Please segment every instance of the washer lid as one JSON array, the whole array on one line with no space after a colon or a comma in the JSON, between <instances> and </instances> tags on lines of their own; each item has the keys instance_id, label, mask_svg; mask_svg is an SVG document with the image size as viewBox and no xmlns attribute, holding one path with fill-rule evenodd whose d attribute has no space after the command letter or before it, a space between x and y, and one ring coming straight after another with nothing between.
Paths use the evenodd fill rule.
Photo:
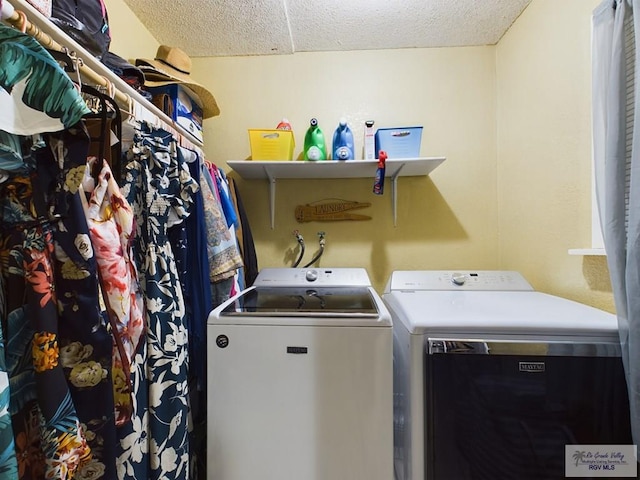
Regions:
<instances>
[{"instance_id":1,"label":"washer lid","mask_svg":"<svg viewBox=\"0 0 640 480\"><path fill-rule=\"evenodd\" d=\"M543 337L556 335L565 336L581 335L592 336L601 335L612 338L617 337L618 326L616 316L595 308L563 298L538 292L514 291L504 292L494 291L397 291L384 294L383 298L393 316L395 324L402 323L409 332L415 334L471 334L475 337L485 335L518 335Z\"/></svg>"},{"instance_id":2,"label":"washer lid","mask_svg":"<svg viewBox=\"0 0 640 480\"><path fill-rule=\"evenodd\" d=\"M267 324L345 326L391 326L390 315L384 304L372 287L310 287L306 286L292 287L259 287L253 286L229 300L214 310L209 317L209 323L224 324Z\"/></svg>"}]
</instances>

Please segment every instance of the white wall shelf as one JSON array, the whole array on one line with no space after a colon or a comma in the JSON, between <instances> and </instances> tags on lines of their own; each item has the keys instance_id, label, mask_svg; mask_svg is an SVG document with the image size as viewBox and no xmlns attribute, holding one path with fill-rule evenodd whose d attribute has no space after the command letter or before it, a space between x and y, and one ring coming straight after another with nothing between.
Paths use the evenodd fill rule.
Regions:
<instances>
[{"instance_id":1,"label":"white wall shelf","mask_svg":"<svg viewBox=\"0 0 640 480\"><path fill-rule=\"evenodd\" d=\"M606 256L605 248L577 248L568 250L569 255L582 256Z\"/></svg>"},{"instance_id":2,"label":"white wall shelf","mask_svg":"<svg viewBox=\"0 0 640 480\"><path fill-rule=\"evenodd\" d=\"M377 169L378 160L322 161L269 161L231 160L227 164L244 179L250 180L259 179L266 179L270 186L270 213L271 229L275 227L275 206L276 184L277 179L325 179L348 178L369 178L374 179ZM391 192L394 226L397 221L397 179L401 176L427 176L437 167L445 161L445 157L428 157L424 158L386 159L385 177L391 179Z\"/></svg>"}]
</instances>

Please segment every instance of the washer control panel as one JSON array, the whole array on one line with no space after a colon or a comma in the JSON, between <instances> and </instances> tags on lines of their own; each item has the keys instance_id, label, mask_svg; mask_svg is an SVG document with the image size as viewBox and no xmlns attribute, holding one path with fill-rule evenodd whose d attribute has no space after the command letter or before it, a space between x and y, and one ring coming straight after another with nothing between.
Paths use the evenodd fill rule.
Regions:
<instances>
[{"instance_id":1,"label":"washer control panel","mask_svg":"<svg viewBox=\"0 0 640 480\"><path fill-rule=\"evenodd\" d=\"M455 271L394 271L385 291L410 290L446 290L485 291L533 291L533 287L528 283L520 273L513 271L470 271L459 270Z\"/></svg>"},{"instance_id":2,"label":"washer control panel","mask_svg":"<svg viewBox=\"0 0 640 480\"><path fill-rule=\"evenodd\" d=\"M367 287L371 285L369 277L365 269L361 268L319 268L266 268L260 271L254 283L255 286L282 287L308 285L333 287L348 286L350 287L355 286Z\"/></svg>"}]
</instances>

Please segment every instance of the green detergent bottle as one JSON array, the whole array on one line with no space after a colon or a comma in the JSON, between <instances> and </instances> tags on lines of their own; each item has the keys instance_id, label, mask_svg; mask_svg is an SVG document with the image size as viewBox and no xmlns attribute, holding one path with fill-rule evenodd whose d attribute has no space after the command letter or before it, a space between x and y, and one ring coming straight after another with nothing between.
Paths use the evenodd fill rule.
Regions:
<instances>
[{"instance_id":1,"label":"green detergent bottle","mask_svg":"<svg viewBox=\"0 0 640 480\"><path fill-rule=\"evenodd\" d=\"M325 139L323 132L318 126L318 122L316 118L312 118L310 121L310 126L305 134L304 149L304 154L303 156L304 160L312 161L325 160L327 159L327 153Z\"/></svg>"}]
</instances>

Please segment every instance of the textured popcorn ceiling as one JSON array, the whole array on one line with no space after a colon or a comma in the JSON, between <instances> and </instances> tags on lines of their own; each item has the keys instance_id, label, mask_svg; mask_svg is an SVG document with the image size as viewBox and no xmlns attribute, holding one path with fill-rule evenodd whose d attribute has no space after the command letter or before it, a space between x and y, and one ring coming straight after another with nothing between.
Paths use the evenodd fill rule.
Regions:
<instances>
[{"instance_id":1,"label":"textured popcorn ceiling","mask_svg":"<svg viewBox=\"0 0 640 480\"><path fill-rule=\"evenodd\" d=\"M181 48L191 56L223 56L289 54L294 52L454 46L489 45L496 43L532 0L157 0L124 0L127 4L160 43Z\"/></svg>"}]
</instances>

